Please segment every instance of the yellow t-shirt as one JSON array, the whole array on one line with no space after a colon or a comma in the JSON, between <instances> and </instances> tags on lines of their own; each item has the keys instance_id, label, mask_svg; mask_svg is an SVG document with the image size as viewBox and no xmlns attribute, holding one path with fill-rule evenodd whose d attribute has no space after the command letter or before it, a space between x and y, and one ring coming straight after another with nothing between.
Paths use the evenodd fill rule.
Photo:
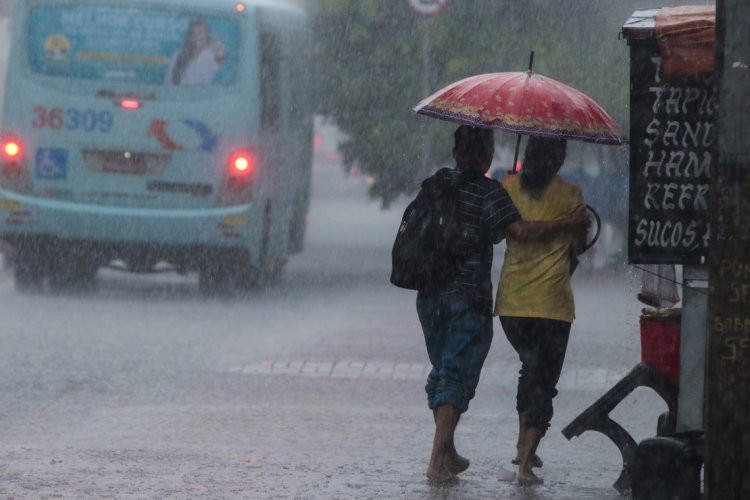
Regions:
<instances>
[{"instance_id":1,"label":"yellow t-shirt","mask_svg":"<svg viewBox=\"0 0 750 500\"><path fill-rule=\"evenodd\" d=\"M508 236L506 253L499 286L494 314L498 316L531 317L558 320L572 323L575 317L575 308L569 273L570 260L569 249L572 239L571 234L543 241L520 242ZM520 175L510 175L501 181L524 221L554 221L569 217L584 201L580 187L565 182L558 174L544 189L539 199L534 199L521 189Z\"/></svg>"}]
</instances>

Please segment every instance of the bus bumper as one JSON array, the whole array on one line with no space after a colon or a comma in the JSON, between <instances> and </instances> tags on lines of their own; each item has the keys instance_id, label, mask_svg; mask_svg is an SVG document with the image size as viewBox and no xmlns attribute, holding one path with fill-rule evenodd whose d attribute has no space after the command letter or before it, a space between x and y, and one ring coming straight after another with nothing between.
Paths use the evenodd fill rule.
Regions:
<instances>
[{"instance_id":1,"label":"bus bumper","mask_svg":"<svg viewBox=\"0 0 750 500\"><path fill-rule=\"evenodd\" d=\"M142 248L163 248L173 252L183 248L243 251L252 261L252 256L258 256L262 231L262 215L253 219L254 209L252 204L228 207L205 209L150 209L117 207L71 203L20 195L0 189L0 238L12 245L33 241L35 245L71 242L85 242L87 246L116 249L125 247Z\"/></svg>"}]
</instances>

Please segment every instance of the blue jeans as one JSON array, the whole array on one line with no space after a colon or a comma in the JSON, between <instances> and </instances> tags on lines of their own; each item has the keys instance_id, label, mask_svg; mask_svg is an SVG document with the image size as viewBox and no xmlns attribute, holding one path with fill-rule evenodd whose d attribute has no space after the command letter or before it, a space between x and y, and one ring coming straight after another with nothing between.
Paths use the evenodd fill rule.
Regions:
<instances>
[{"instance_id":1,"label":"blue jeans","mask_svg":"<svg viewBox=\"0 0 750 500\"><path fill-rule=\"evenodd\" d=\"M489 351L493 336L492 317L484 314L471 307L456 291L426 298L417 295L417 311L424 335L429 358L433 367L428 377L426 388L429 409L434 409L441 404L451 404L463 413L468 409L469 401L474 397L483 364Z\"/></svg>"}]
</instances>

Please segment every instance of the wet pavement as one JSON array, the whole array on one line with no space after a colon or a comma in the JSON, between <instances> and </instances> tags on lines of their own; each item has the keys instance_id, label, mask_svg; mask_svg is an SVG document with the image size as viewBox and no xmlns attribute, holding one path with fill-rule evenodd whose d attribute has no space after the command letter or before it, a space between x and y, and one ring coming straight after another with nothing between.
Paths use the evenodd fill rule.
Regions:
<instances>
[{"instance_id":1,"label":"wet pavement","mask_svg":"<svg viewBox=\"0 0 750 500\"><path fill-rule=\"evenodd\" d=\"M472 459L472 466L457 482L441 487L430 486L424 477L434 429L423 388L428 365L414 306L414 293L396 289L388 284L390 247L403 205L384 212L364 198L366 187L359 178L344 182L339 170L317 173L307 252L292 260L281 283L238 296L206 298L198 292L196 276L136 277L101 271L98 290L90 292L18 294L8 271L0 274L0 500L33 498L204 499L282 498L297 499L612 499L620 497L611 486L623 465L616 447L601 435L587 433L568 442L559 431L639 361L638 316L640 308L631 289L633 280L623 273L586 279L584 271L574 277L578 313L555 405L553 425L540 448L545 486L525 488L496 480L499 467L511 467L516 437L515 382L519 361L496 323L494 342L474 401L459 425L456 439L459 452ZM667 407L654 393L642 388L633 394L611 415L638 440L655 435L656 419Z\"/></svg>"}]
</instances>

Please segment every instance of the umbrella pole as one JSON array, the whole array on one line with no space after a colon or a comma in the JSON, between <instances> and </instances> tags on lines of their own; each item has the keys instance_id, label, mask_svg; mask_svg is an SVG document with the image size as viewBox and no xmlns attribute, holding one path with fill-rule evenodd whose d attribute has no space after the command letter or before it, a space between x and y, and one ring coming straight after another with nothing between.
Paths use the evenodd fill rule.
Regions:
<instances>
[{"instance_id":1,"label":"umbrella pole","mask_svg":"<svg viewBox=\"0 0 750 500\"><path fill-rule=\"evenodd\" d=\"M514 158L512 172L515 173L517 172L517 165L518 159L521 140L521 134L519 134L517 140ZM533 65L534 59L534 51L532 51L530 57L529 68L528 72L532 72Z\"/></svg>"},{"instance_id":2,"label":"umbrella pole","mask_svg":"<svg viewBox=\"0 0 750 500\"><path fill-rule=\"evenodd\" d=\"M517 142L516 144L515 153L512 172L515 173L517 172L517 165L518 159L521 140L522 137L521 134L518 134Z\"/></svg>"}]
</instances>

